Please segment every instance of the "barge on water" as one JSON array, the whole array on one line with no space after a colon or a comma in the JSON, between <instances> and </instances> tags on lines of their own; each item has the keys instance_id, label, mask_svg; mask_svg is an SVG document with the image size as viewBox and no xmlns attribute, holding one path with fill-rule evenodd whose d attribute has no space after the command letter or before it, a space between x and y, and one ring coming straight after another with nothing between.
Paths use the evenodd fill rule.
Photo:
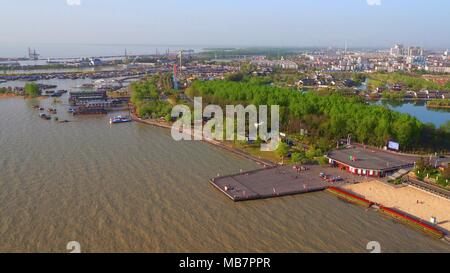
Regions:
<instances>
[{"instance_id":1,"label":"barge on water","mask_svg":"<svg viewBox=\"0 0 450 273\"><path fill-rule=\"evenodd\" d=\"M108 113L107 110L101 107L79 107L75 109L70 109L73 115L105 115Z\"/></svg>"}]
</instances>

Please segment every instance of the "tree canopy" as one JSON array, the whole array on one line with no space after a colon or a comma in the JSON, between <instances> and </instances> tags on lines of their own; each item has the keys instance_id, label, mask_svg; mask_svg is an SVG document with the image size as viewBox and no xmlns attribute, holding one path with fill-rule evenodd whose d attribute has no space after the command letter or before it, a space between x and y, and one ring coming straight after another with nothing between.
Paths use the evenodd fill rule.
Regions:
<instances>
[{"instance_id":1,"label":"tree canopy","mask_svg":"<svg viewBox=\"0 0 450 273\"><path fill-rule=\"evenodd\" d=\"M41 91L38 85L34 83L27 83L24 88L25 94L30 97L37 97L41 95Z\"/></svg>"},{"instance_id":2,"label":"tree canopy","mask_svg":"<svg viewBox=\"0 0 450 273\"><path fill-rule=\"evenodd\" d=\"M345 138L350 134L355 141L376 146L385 146L389 140L395 140L400 143L403 150L427 150L446 151L450 150L450 134L442 129L436 129L424 124L412 116L390 110L383 106L367 105L356 97L348 98L335 94L320 96L312 92L304 93L288 88L281 88L249 81L240 82L226 81L195 81L186 93L192 96L201 96L206 103L215 104L223 106L240 104L245 105L280 105L281 128L290 133L297 133L301 130L307 130L312 137L318 139L326 139L330 143L334 143L338 140Z\"/></svg>"},{"instance_id":3,"label":"tree canopy","mask_svg":"<svg viewBox=\"0 0 450 273\"><path fill-rule=\"evenodd\" d=\"M131 90L131 100L135 106L139 116L147 118L154 118L154 119L163 117L167 120L169 120L172 107L169 101L175 104L176 99L173 95L173 89L172 91L173 84L172 77L170 73L162 74L155 75L145 80L131 84L130 88ZM162 98L166 96L168 100Z\"/></svg>"}]
</instances>

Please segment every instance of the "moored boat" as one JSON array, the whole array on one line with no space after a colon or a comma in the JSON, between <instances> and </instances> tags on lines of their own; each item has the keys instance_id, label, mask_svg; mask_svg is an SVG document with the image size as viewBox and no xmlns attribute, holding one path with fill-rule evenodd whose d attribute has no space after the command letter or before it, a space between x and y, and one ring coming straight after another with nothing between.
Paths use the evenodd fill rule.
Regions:
<instances>
[{"instance_id":1,"label":"moored boat","mask_svg":"<svg viewBox=\"0 0 450 273\"><path fill-rule=\"evenodd\" d=\"M131 122L132 120L130 116L115 116L111 118L110 119L110 124L114 124L121 123Z\"/></svg>"},{"instance_id":2,"label":"moored boat","mask_svg":"<svg viewBox=\"0 0 450 273\"><path fill-rule=\"evenodd\" d=\"M41 119L50 120L51 120L51 116L44 114L46 113L42 113L39 115Z\"/></svg>"}]
</instances>

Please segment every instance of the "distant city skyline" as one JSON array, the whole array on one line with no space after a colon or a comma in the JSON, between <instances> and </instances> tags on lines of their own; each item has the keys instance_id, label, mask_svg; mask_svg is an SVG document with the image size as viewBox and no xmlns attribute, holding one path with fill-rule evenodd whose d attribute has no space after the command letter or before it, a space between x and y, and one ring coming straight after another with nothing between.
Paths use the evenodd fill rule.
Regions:
<instances>
[{"instance_id":1,"label":"distant city skyline","mask_svg":"<svg viewBox=\"0 0 450 273\"><path fill-rule=\"evenodd\" d=\"M388 48L397 43L407 46L419 46L432 49L445 49L450 47L450 37L447 32L450 27L450 20L447 14L450 9L450 2L438 0L308 0L214 0L167 0L163 1L111 0L0 0L2 11L0 34L0 56L3 47L22 47L42 45L69 44L163 45L210 46L311 47L344 47L346 43L349 48Z\"/></svg>"}]
</instances>

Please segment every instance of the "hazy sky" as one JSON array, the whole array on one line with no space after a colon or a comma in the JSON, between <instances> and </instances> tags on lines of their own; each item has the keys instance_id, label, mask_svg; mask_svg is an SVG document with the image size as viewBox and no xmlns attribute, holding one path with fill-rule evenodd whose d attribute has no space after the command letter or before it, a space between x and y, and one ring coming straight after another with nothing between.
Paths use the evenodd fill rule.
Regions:
<instances>
[{"instance_id":1,"label":"hazy sky","mask_svg":"<svg viewBox=\"0 0 450 273\"><path fill-rule=\"evenodd\" d=\"M38 43L74 43L131 44L251 46L343 46L347 40L349 47L366 46L370 47L389 46L396 42L436 48L450 48L450 1L444 0L0 0L0 45L30 45Z\"/></svg>"}]
</instances>

